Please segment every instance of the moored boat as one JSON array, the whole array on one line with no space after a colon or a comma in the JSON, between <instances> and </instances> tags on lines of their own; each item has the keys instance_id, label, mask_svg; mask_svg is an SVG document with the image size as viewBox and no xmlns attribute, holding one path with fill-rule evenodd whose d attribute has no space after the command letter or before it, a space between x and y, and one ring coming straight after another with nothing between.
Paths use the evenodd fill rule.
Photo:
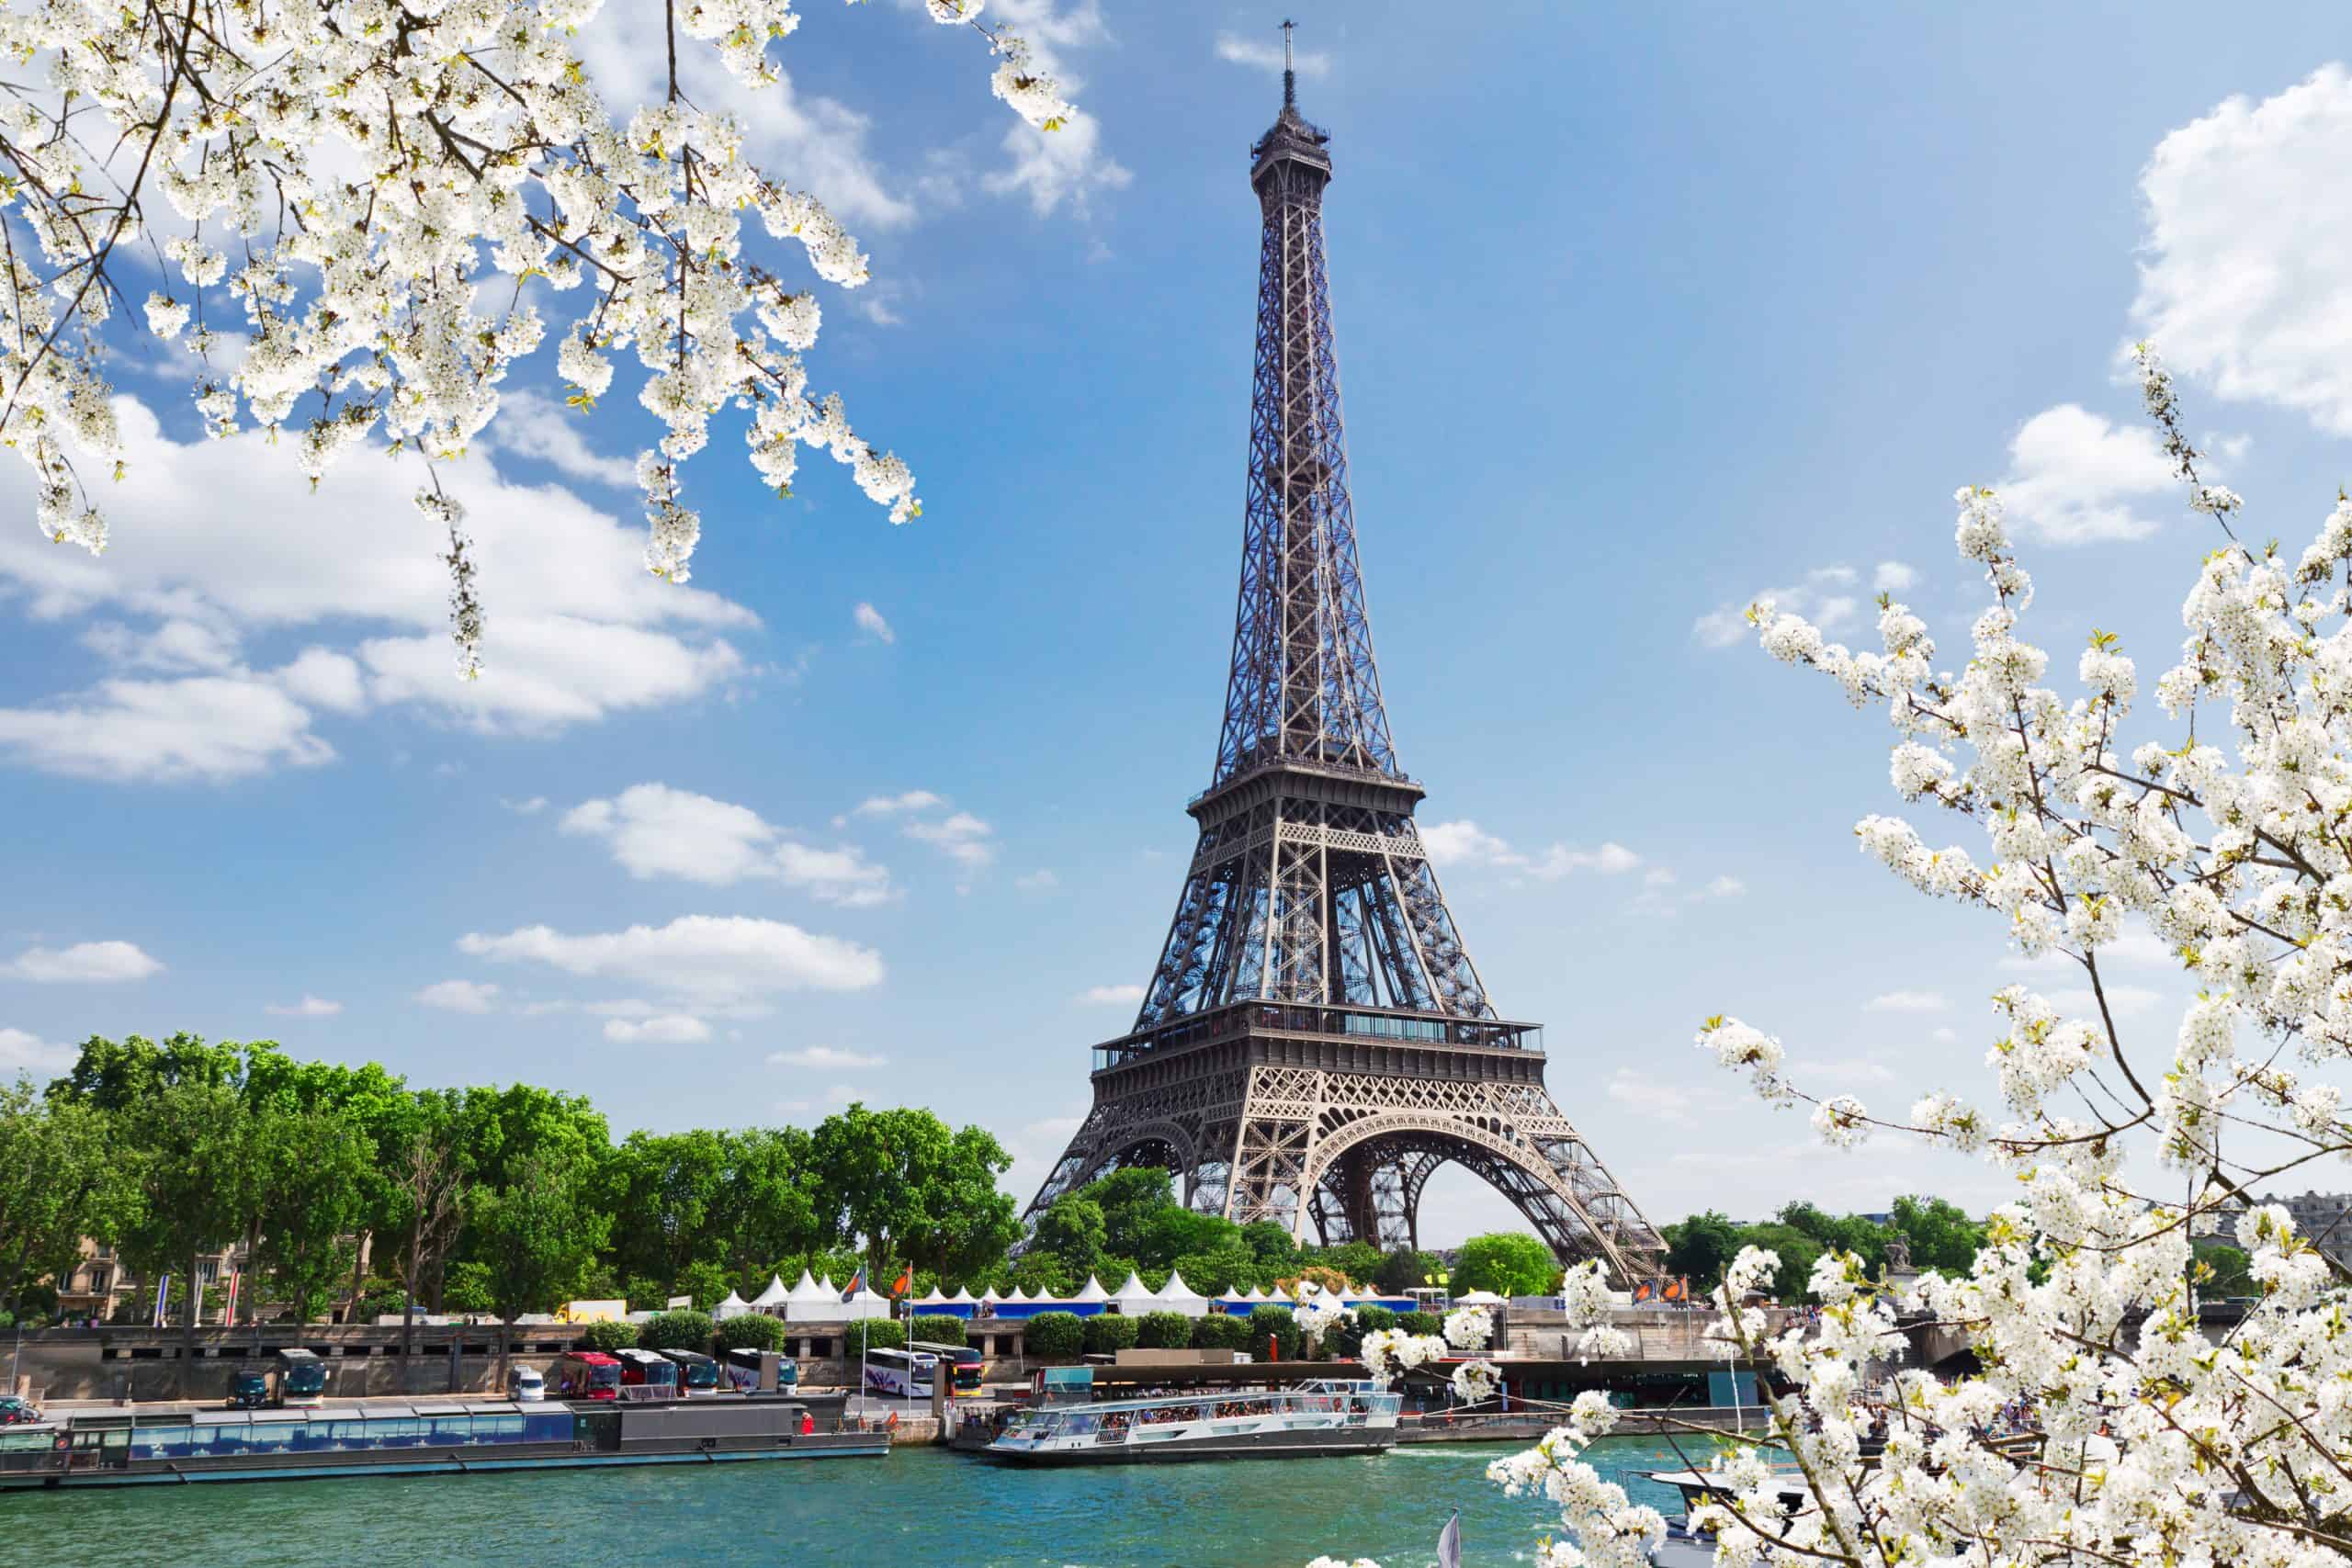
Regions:
<instances>
[{"instance_id":1,"label":"moored boat","mask_svg":"<svg viewBox=\"0 0 2352 1568\"><path fill-rule=\"evenodd\" d=\"M58 1422L0 1430L0 1490L387 1474L419 1474L618 1465L884 1456L890 1441L885 1432L815 1432L813 1417L802 1402L701 1399L685 1402L582 1402L385 1404L305 1410L221 1410L84 1414Z\"/></svg>"},{"instance_id":2,"label":"moored boat","mask_svg":"<svg viewBox=\"0 0 2352 1568\"><path fill-rule=\"evenodd\" d=\"M1063 1465L1359 1454L1383 1451L1394 1444L1401 1396L1368 1382L1328 1380L1272 1390L1227 1390L1094 1403L1039 1405L1019 1411L980 1452L986 1458L1014 1465Z\"/></svg>"}]
</instances>

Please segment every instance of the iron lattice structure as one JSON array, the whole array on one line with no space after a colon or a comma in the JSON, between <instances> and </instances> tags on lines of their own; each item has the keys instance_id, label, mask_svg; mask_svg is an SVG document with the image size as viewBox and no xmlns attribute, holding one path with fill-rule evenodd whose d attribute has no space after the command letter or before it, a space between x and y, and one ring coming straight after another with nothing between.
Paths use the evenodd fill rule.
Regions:
<instances>
[{"instance_id":1,"label":"iron lattice structure","mask_svg":"<svg viewBox=\"0 0 2352 1568\"><path fill-rule=\"evenodd\" d=\"M1413 822L1423 790L1398 767L1385 711L1359 566L1326 274L1320 203L1332 172L1327 136L1300 116L1287 72L1281 117L1251 150L1262 220L1245 532L1232 660L1213 782L1188 807L1201 831L1165 944L1131 1032L1095 1048L1094 1106L1029 1208L1029 1217L1111 1168L1149 1163L1177 1173L1187 1204L1244 1223L1272 1220L1304 1239L1310 1218L1321 1240L1418 1246L1418 1202L1430 1172L1453 1160L1509 1196L1565 1261L1599 1257L1623 1282L1659 1273L1664 1244L1544 1089L1540 1030L1499 1019L1458 933Z\"/></svg>"}]
</instances>

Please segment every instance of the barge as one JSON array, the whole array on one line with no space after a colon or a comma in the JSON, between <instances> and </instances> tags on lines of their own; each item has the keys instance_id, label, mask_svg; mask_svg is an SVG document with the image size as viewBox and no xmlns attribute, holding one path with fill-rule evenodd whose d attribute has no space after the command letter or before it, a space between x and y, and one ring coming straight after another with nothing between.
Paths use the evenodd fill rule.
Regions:
<instances>
[{"instance_id":1,"label":"barge","mask_svg":"<svg viewBox=\"0 0 2352 1568\"><path fill-rule=\"evenodd\" d=\"M464 1473L538 1469L887 1456L890 1440L887 1432L813 1431L814 1417L802 1401L695 1400L372 1404L366 1407L77 1414L62 1421L0 1429L0 1491L398 1474Z\"/></svg>"},{"instance_id":2,"label":"barge","mask_svg":"<svg viewBox=\"0 0 2352 1568\"><path fill-rule=\"evenodd\" d=\"M1018 1411L979 1453L988 1460L1021 1467L1382 1453L1395 1443L1401 1395L1367 1382L1329 1380L1268 1391L1229 1390L1169 1396L1030 1407Z\"/></svg>"}]
</instances>

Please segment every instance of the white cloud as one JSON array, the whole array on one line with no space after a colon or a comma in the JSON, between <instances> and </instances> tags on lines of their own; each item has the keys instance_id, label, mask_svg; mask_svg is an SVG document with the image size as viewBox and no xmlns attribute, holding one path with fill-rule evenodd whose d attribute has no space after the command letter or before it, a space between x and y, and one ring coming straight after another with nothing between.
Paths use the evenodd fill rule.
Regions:
<instances>
[{"instance_id":1,"label":"white cloud","mask_svg":"<svg viewBox=\"0 0 2352 1568\"><path fill-rule=\"evenodd\" d=\"M968 871L982 869L993 860L997 850L992 840L993 830L988 823L967 812L959 811L937 821L917 820L908 822L901 830L908 837L931 845Z\"/></svg>"},{"instance_id":2,"label":"white cloud","mask_svg":"<svg viewBox=\"0 0 2352 1568\"><path fill-rule=\"evenodd\" d=\"M869 602L859 602L854 607L853 613L854 623L860 634L888 645L896 642L895 632L888 621Z\"/></svg>"},{"instance_id":3,"label":"white cloud","mask_svg":"<svg viewBox=\"0 0 2352 1568\"><path fill-rule=\"evenodd\" d=\"M1879 592L1901 593L1908 591L1917 584L1918 575L1915 569L1900 561L1888 560L1879 563L1873 576L1873 589Z\"/></svg>"},{"instance_id":4,"label":"white cloud","mask_svg":"<svg viewBox=\"0 0 2352 1568\"><path fill-rule=\"evenodd\" d=\"M637 1021L616 1018L607 1021L602 1029L605 1040L621 1043L691 1044L707 1042L712 1032L702 1020L689 1015L669 1014Z\"/></svg>"},{"instance_id":5,"label":"white cloud","mask_svg":"<svg viewBox=\"0 0 2352 1568\"><path fill-rule=\"evenodd\" d=\"M636 488L635 465L631 458L597 453L589 446L586 434L598 427L592 413L583 413L529 389L502 391L497 416L480 445L504 453L545 462L564 475L625 490ZM609 431L612 423L606 420L602 427Z\"/></svg>"},{"instance_id":6,"label":"white cloud","mask_svg":"<svg viewBox=\"0 0 2352 1568\"><path fill-rule=\"evenodd\" d=\"M1859 575L1851 566L1833 565L1813 570L1800 584L1764 590L1739 603L1724 604L1694 619L1691 633L1694 639L1709 649L1728 648L1754 636L1745 614L1752 604L1770 599L1779 612L1800 615L1826 634L1840 630L1854 621L1860 603L1854 594L1838 591L1854 587Z\"/></svg>"},{"instance_id":7,"label":"white cloud","mask_svg":"<svg viewBox=\"0 0 2352 1568\"><path fill-rule=\"evenodd\" d=\"M78 1048L50 1043L26 1031L11 1027L0 1027L0 1080L12 1080L20 1073L62 1073L72 1067L78 1057Z\"/></svg>"},{"instance_id":8,"label":"white cloud","mask_svg":"<svg viewBox=\"0 0 2352 1568\"><path fill-rule=\"evenodd\" d=\"M982 177L982 187L992 194L1025 196L1036 215L1049 215L1066 201L1082 218L1093 193L1122 188L1131 183L1132 174L1101 148L1100 123L1080 107L1064 118L1062 127L1049 133L1018 121L1006 131L1001 144L1009 163ZM1030 45L1034 62L1059 83L1065 97L1082 98L1083 81L1071 71L1064 52L1110 41L1096 0L1083 0L1065 11L1055 0L996 0L990 11Z\"/></svg>"},{"instance_id":9,"label":"white cloud","mask_svg":"<svg viewBox=\"0 0 2352 1568\"><path fill-rule=\"evenodd\" d=\"M1465 820L1421 825L1418 830L1430 861L1437 866L1489 866L1550 882L1586 871L1619 875L1641 866L1641 857L1623 845L1610 840L1590 851L1555 843L1532 855L1514 850L1507 841Z\"/></svg>"},{"instance_id":10,"label":"white cloud","mask_svg":"<svg viewBox=\"0 0 2352 1568\"><path fill-rule=\"evenodd\" d=\"M1079 994L1074 1000L1080 1005L1115 1005L1131 1006L1140 1003L1145 995L1145 987L1137 983L1092 986Z\"/></svg>"},{"instance_id":11,"label":"white cloud","mask_svg":"<svg viewBox=\"0 0 2352 1568\"><path fill-rule=\"evenodd\" d=\"M500 803L504 808L520 815L535 815L545 809L549 803L548 797L540 795L519 800L501 799Z\"/></svg>"},{"instance_id":12,"label":"white cloud","mask_svg":"<svg viewBox=\"0 0 2352 1568\"><path fill-rule=\"evenodd\" d=\"M165 966L130 942L103 941L78 943L58 951L34 945L0 969L0 977L39 983L113 983L143 979L162 971Z\"/></svg>"},{"instance_id":13,"label":"white cloud","mask_svg":"<svg viewBox=\"0 0 2352 1568\"><path fill-rule=\"evenodd\" d=\"M311 727L318 713L412 704L481 729L545 731L632 708L677 705L742 675L745 660L720 632L757 624L748 610L698 589L659 583L642 570L642 533L559 488L511 484L489 459L469 459L442 471L472 511L478 569L489 612L488 671L479 682L455 680L447 627L446 541L409 502L423 465L356 451L330 471L314 495L287 456L254 435L183 444L165 437L152 412L127 397L115 403L126 449L127 476L107 491L115 546L102 560L0 530L0 591L15 590L37 621L113 610L150 624L101 638L145 668L195 669L190 660L232 657L233 645L187 627L238 626L248 638L301 630L350 641L314 644L275 672L234 661L173 679L116 678L0 712L0 753L49 771L107 779L228 780L285 765L319 765L335 751ZM0 467L0 505L31 506L28 470Z\"/></svg>"},{"instance_id":14,"label":"white cloud","mask_svg":"<svg viewBox=\"0 0 2352 1568\"><path fill-rule=\"evenodd\" d=\"M266 1004L264 1010L267 1013L277 1016L310 1018L329 1017L339 1014L344 1009L341 1002L322 998L305 993L298 1003L290 1004Z\"/></svg>"},{"instance_id":15,"label":"white cloud","mask_svg":"<svg viewBox=\"0 0 2352 1568\"><path fill-rule=\"evenodd\" d=\"M2205 378L2225 399L2279 404L2303 412L2317 427L2335 434L2352 434L2352 284L2337 260L2352 246L2352 78L2341 64L2328 64L2297 85L2258 102L2236 96L2160 141L2141 177L2145 226L2135 320L2177 371Z\"/></svg>"},{"instance_id":16,"label":"white cloud","mask_svg":"<svg viewBox=\"0 0 2352 1568\"><path fill-rule=\"evenodd\" d=\"M2145 926L2134 924L2127 927L2117 939L2097 950L2103 972L2120 964L2179 969L2179 960L2171 948ZM1999 960L1998 967L2006 971L2029 974L2082 976L2082 965L2064 950L2053 947L2032 958L2012 953Z\"/></svg>"},{"instance_id":17,"label":"white cloud","mask_svg":"<svg viewBox=\"0 0 2352 1568\"><path fill-rule=\"evenodd\" d=\"M1058 877L1050 868L1039 868L1015 878L1014 886L1023 892L1037 893L1051 892L1059 886Z\"/></svg>"},{"instance_id":18,"label":"white cloud","mask_svg":"<svg viewBox=\"0 0 2352 1568\"><path fill-rule=\"evenodd\" d=\"M910 814L935 808L946 804L944 797L926 790L912 790L895 795L868 797L853 809L850 815L858 817L888 816Z\"/></svg>"},{"instance_id":19,"label":"white cloud","mask_svg":"<svg viewBox=\"0 0 2352 1568\"><path fill-rule=\"evenodd\" d=\"M877 1055L865 1054L825 1045L816 1045L771 1053L766 1060L771 1065L819 1070L849 1071L875 1068L887 1065L887 1058Z\"/></svg>"},{"instance_id":20,"label":"white cloud","mask_svg":"<svg viewBox=\"0 0 2352 1568\"><path fill-rule=\"evenodd\" d=\"M1792 1080L1803 1086L1816 1084L1871 1085L1892 1083L1897 1078L1895 1073L1884 1065L1866 1058L1850 1057L1821 1061L1798 1062L1792 1065L1789 1074Z\"/></svg>"},{"instance_id":21,"label":"white cloud","mask_svg":"<svg viewBox=\"0 0 2352 1568\"><path fill-rule=\"evenodd\" d=\"M1956 1043L1959 1037L1956 1031L1947 1026L1935 1028L1931 1032L1931 1039L1939 1043Z\"/></svg>"},{"instance_id":22,"label":"white cloud","mask_svg":"<svg viewBox=\"0 0 2352 1568\"><path fill-rule=\"evenodd\" d=\"M862 908L888 901L893 895L887 868L867 861L856 848L819 849L792 839L748 807L656 783L633 785L614 798L587 800L562 818L561 832L606 840L616 861L640 881L669 875L709 886L729 886L746 879L775 880L826 902Z\"/></svg>"},{"instance_id":23,"label":"white cloud","mask_svg":"<svg viewBox=\"0 0 2352 1568\"><path fill-rule=\"evenodd\" d=\"M1939 992L1913 989L1900 989L1873 996L1865 1005L1865 1010L1883 1012L1934 1012L1947 1010L1951 1005L1948 999Z\"/></svg>"},{"instance_id":24,"label":"white cloud","mask_svg":"<svg viewBox=\"0 0 2352 1568\"><path fill-rule=\"evenodd\" d=\"M615 932L565 933L539 924L499 935L468 933L457 943L461 953L496 962L543 964L582 977L630 980L677 995L725 1004L798 989L860 990L880 983L885 970L880 955L858 944L763 918L684 916L658 928L639 924Z\"/></svg>"},{"instance_id":25,"label":"white cloud","mask_svg":"<svg viewBox=\"0 0 2352 1568\"><path fill-rule=\"evenodd\" d=\"M463 979L448 979L427 987L414 993L413 999L421 1004L441 1010L471 1014L484 1014L492 1010L501 987L493 983L478 983Z\"/></svg>"},{"instance_id":26,"label":"white cloud","mask_svg":"<svg viewBox=\"0 0 2352 1568\"><path fill-rule=\"evenodd\" d=\"M1725 874L1712 879L1705 886L1703 893L1706 897L1722 899L1741 897L1747 892L1746 884L1739 878Z\"/></svg>"},{"instance_id":27,"label":"white cloud","mask_svg":"<svg viewBox=\"0 0 2352 1568\"><path fill-rule=\"evenodd\" d=\"M1257 38L1248 38L1228 30L1219 30L1214 47L1219 59L1278 75L1284 68L1284 51L1282 43ZM1321 51L1294 50L1292 57L1293 67L1302 79L1319 79L1330 70L1330 58Z\"/></svg>"},{"instance_id":28,"label":"white cloud","mask_svg":"<svg viewBox=\"0 0 2352 1568\"><path fill-rule=\"evenodd\" d=\"M2048 543L2062 546L2142 538L2155 531L2158 525L2135 512L2133 501L2167 494L2177 488L2173 471L2152 426L2119 424L2070 402L2038 412L2019 428L2010 443L2010 476L1996 487L2010 521Z\"/></svg>"}]
</instances>

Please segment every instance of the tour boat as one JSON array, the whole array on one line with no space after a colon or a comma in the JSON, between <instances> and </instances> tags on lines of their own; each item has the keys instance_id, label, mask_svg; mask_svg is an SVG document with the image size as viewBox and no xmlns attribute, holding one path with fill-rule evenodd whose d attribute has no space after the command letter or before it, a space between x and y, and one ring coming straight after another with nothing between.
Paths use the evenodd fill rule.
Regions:
<instances>
[{"instance_id":1,"label":"tour boat","mask_svg":"<svg viewBox=\"0 0 2352 1568\"><path fill-rule=\"evenodd\" d=\"M293 1410L226 1410L78 1414L59 1422L0 1431L0 1490L392 1474L447 1473L596 1466L885 1456L890 1444L888 1433L803 1431L814 1423L802 1402L705 1399L684 1402L478 1402Z\"/></svg>"},{"instance_id":2,"label":"tour boat","mask_svg":"<svg viewBox=\"0 0 2352 1568\"><path fill-rule=\"evenodd\" d=\"M1279 1390L1213 1390L1182 1395L1031 1407L1016 1413L995 1438L979 1450L987 1458L1016 1465L1054 1465L1354 1454L1384 1451L1395 1442L1401 1396L1367 1382L1336 1381L1309 1382Z\"/></svg>"}]
</instances>

